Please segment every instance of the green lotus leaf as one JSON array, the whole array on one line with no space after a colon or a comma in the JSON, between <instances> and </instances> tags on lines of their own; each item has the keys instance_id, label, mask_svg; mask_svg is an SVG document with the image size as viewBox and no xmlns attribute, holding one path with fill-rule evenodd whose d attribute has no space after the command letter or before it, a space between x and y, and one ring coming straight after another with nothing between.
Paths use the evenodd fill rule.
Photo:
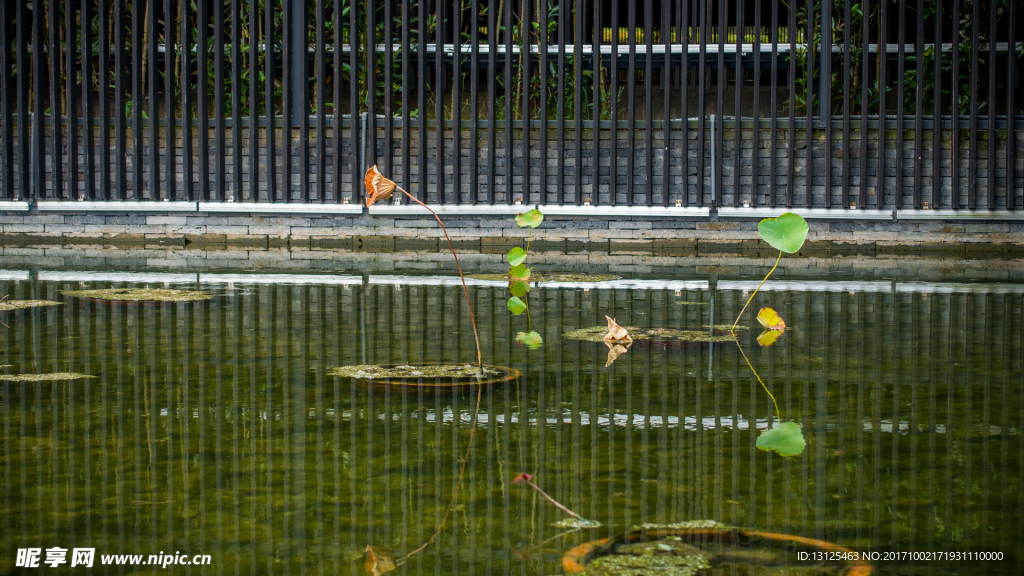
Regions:
<instances>
[{"instance_id":1,"label":"green lotus leaf","mask_svg":"<svg viewBox=\"0 0 1024 576\"><path fill-rule=\"evenodd\" d=\"M797 252L802 246L806 239L809 230L806 220L802 217L793 213L786 213L776 218L768 218L761 221L758 226L759 233L762 239L778 250L791 254Z\"/></svg>"},{"instance_id":2,"label":"green lotus leaf","mask_svg":"<svg viewBox=\"0 0 1024 576\"><path fill-rule=\"evenodd\" d=\"M756 441L756 446L760 449L767 451L774 451L784 457L794 456L802 453L806 444L800 426L793 422L786 422L761 434Z\"/></svg>"},{"instance_id":3,"label":"green lotus leaf","mask_svg":"<svg viewBox=\"0 0 1024 576\"><path fill-rule=\"evenodd\" d=\"M530 349L534 350L540 348L543 344L543 340L539 333L532 331L528 333L518 332L516 336L516 342L525 346Z\"/></svg>"},{"instance_id":4,"label":"green lotus leaf","mask_svg":"<svg viewBox=\"0 0 1024 576\"><path fill-rule=\"evenodd\" d=\"M530 291L529 285L527 282L519 281L510 282L509 287L510 291L513 296L521 298Z\"/></svg>"},{"instance_id":5,"label":"green lotus leaf","mask_svg":"<svg viewBox=\"0 0 1024 576\"><path fill-rule=\"evenodd\" d=\"M508 252L507 257L508 260L511 265L514 266L522 264L525 260L527 256L526 252L520 247L515 247Z\"/></svg>"},{"instance_id":6,"label":"green lotus leaf","mask_svg":"<svg viewBox=\"0 0 1024 576\"><path fill-rule=\"evenodd\" d=\"M523 264L519 264L517 265L513 265L510 269L509 274L511 278L520 280L525 281L529 280L530 276L530 270Z\"/></svg>"},{"instance_id":7,"label":"green lotus leaf","mask_svg":"<svg viewBox=\"0 0 1024 576\"><path fill-rule=\"evenodd\" d=\"M526 305L519 297L513 296L507 301L507 306L510 312L515 315L519 315L523 313L526 309Z\"/></svg>"},{"instance_id":8,"label":"green lotus leaf","mask_svg":"<svg viewBox=\"0 0 1024 576\"><path fill-rule=\"evenodd\" d=\"M536 228L542 223L544 216L538 209L532 209L524 213L517 215L515 218L516 223L521 227L527 227Z\"/></svg>"}]
</instances>

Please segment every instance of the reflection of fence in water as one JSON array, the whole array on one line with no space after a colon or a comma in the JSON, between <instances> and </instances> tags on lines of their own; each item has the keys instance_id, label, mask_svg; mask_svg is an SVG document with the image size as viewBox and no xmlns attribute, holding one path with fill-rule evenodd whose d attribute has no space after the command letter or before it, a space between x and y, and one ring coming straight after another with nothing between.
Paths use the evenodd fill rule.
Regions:
<instances>
[{"instance_id":1,"label":"reflection of fence in water","mask_svg":"<svg viewBox=\"0 0 1024 576\"><path fill-rule=\"evenodd\" d=\"M533 293L533 323L548 345L533 353L509 343L521 320L509 318L501 288L473 288L487 357L525 370L521 381L484 392L481 427L453 531L415 563L530 570L509 552L554 534L544 527L558 515L507 483L519 471L533 472L551 494L582 514L614 526L702 517L857 545L901 542L924 546L1012 545L1020 538L1014 514L1024 503L1004 482L1021 474L1022 297L1018 294L772 292L762 300L784 313L795 328L769 350L748 346L759 373L774 389L784 416L802 422L809 445L803 456L781 460L757 451L747 423L770 417L770 404L731 345L636 346L605 370L603 345L560 341L561 332L598 323L611 311L625 324L689 326L730 317L743 304L740 292L668 291L543 290ZM472 395L402 393L323 376L323 369L343 363L447 361L472 357L472 341L457 287L235 286L235 291L198 305L111 306L68 300L64 306L21 313L0 336L0 362L20 371L76 371L100 375L98 380L51 384L3 383L4 533L3 558L36 541L65 546L73 538L127 551L185 546L214 556L214 562L292 563L305 551L305 566L342 561L371 541L409 550L425 539L451 494L472 408ZM8 282L11 297L60 299L59 291L77 284ZM653 425L698 419L701 426Z\"/></svg>"}]
</instances>

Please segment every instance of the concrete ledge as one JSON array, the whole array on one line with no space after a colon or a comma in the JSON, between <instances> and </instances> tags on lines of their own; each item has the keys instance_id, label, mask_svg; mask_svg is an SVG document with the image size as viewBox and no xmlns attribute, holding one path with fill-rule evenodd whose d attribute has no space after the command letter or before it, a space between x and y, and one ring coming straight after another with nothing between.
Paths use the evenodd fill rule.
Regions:
<instances>
[{"instance_id":1,"label":"concrete ledge","mask_svg":"<svg viewBox=\"0 0 1024 576\"><path fill-rule=\"evenodd\" d=\"M35 204L39 211L58 211L79 212L83 211L112 212L197 212L197 202L161 201L40 201Z\"/></svg>"},{"instance_id":2,"label":"concrete ledge","mask_svg":"<svg viewBox=\"0 0 1024 576\"><path fill-rule=\"evenodd\" d=\"M843 209L845 208L816 209L754 207L749 208L737 207L718 207L717 211L719 218L755 218L759 219L777 217L785 213L795 213L806 219L850 220L867 221L893 221L893 210Z\"/></svg>"},{"instance_id":3,"label":"concrete ledge","mask_svg":"<svg viewBox=\"0 0 1024 576\"><path fill-rule=\"evenodd\" d=\"M547 216L606 216L629 217L633 216L646 217L680 218L707 218L710 214L710 208L706 207L622 206L617 205L585 206L564 206L542 205L538 208Z\"/></svg>"},{"instance_id":4,"label":"concrete ledge","mask_svg":"<svg viewBox=\"0 0 1024 576\"><path fill-rule=\"evenodd\" d=\"M489 215L498 214L502 215L519 214L537 207L533 204L500 204L490 205L428 204L429 208L433 210L440 215ZM412 204L377 204L368 208L369 216L404 216L408 215L421 216L430 214L421 206L412 202Z\"/></svg>"},{"instance_id":5,"label":"concrete ledge","mask_svg":"<svg viewBox=\"0 0 1024 576\"><path fill-rule=\"evenodd\" d=\"M364 207L360 204L283 203L279 202L271 203L237 202L198 202L198 212L235 213L251 213L294 214L298 213L307 214L362 214Z\"/></svg>"},{"instance_id":6,"label":"concrete ledge","mask_svg":"<svg viewBox=\"0 0 1024 576\"><path fill-rule=\"evenodd\" d=\"M989 210L896 210L896 220L1024 220L1024 210L1001 210L997 211Z\"/></svg>"},{"instance_id":7,"label":"concrete ledge","mask_svg":"<svg viewBox=\"0 0 1024 576\"><path fill-rule=\"evenodd\" d=\"M25 212L30 210L30 202L26 201L0 201L0 212Z\"/></svg>"}]
</instances>

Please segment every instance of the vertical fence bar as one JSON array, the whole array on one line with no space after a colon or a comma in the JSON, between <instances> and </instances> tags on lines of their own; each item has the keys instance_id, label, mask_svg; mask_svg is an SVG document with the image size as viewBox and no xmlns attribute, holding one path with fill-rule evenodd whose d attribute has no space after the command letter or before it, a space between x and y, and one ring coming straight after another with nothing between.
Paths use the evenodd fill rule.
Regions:
<instances>
[{"instance_id":1,"label":"vertical fence bar","mask_svg":"<svg viewBox=\"0 0 1024 576\"><path fill-rule=\"evenodd\" d=\"M183 149L182 154L183 192L182 199L187 201L197 199L193 192L192 177L193 170L192 153L193 153L191 123L192 114L191 61L192 57L191 38L191 2L182 0L180 4L181 8L181 73L182 125L182 141Z\"/></svg>"},{"instance_id":2,"label":"vertical fence bar","mask_svg":"<svg viewBox=\"0 0 1024 576\"><path fill-rule=\"evenodd\" d=\"M879 7L880 11L879 22L878 53L878 73L879 101L877 147L877 169L876 208L882 209L885 204L885 170L886 120L886 93L888 77L888 54L887 33L888 1L879 0ZM894 204L894 209L899 204Z\"/></svg>"},{"instance_id":3,"label":"vertical fence bar","mask_svg":"<svg viewBox=\"0 0 1024 576\"><path fill-rule=\"evenodd\" d=\"M293 23L294 11L286 2L282 2L282 56L281 60L282 74L281 80L282 98L282 201L288 203L292 202L292 158L293 130L295 126L295 119L293 115L294 100L296 96L293 89L293 78L296 73L294 69ZM352 147L355 158L355 165L359 167L359 154L356 145ZM352 22L350 33L353 37L357 37L355 22ZM353 176L353 187L358 190L360 178ZM353 19L356 11L354 0L349 0L353 3L352 9ZM351 101L355 104L358 100L354 93ZM353 121L353 134L356 134L355 121ZM356 69L353 61L353 75ZM354 45L352 53L356 53ZM359 172L357 167L354 173Z\"/></svg>"},{"instance_id":4,"label":"vertical fence bar","mask_svg":"<svg viewBox=\"0 0 1024 576\"><path fill-rule=\"evenodd\" d=\"M325 79L327 72L326 62L325 25L326 17L325 0L317 0L316 11L316 45L315 49L316 67L316 102L317 125L316 129L317 149L317 201L323 204L326 200L326 136L327 132L326 123L326 88ZM391 177L390 165L385 174Z\"/></svg>"},{"instance_id":5,"label":"vertical fence bar","mask_svg":"<svg viewBox=\"0 0 1024 576\"><path fill-rule=\"evenodd\" d=\"M987 171L988 179L986 208L993 211L996 207L996 157L998 134L996 127L996 111L995 107L996 87L997 30L997 0L991 0L989 4L990 19L988 45L989 50L987 66L988 70L988 82L987 105L986 109L988 120L988 152ZM1013 49L1008 44L1008 57L1013 54ZM923 25L919 17L919 28L923 29ZM918 77L921 77L921 69L919 64ZM918 108L917 116L919 120L921 116ZM1008 148L1008 159L1012 157ZM1009 78L1008 83L1015 79ZM1011 116L1007 114L1007 121Z\"/></svg>"},{"instance_id":6,"label":"vertical fence bar","mask_svg":"<svg viewBox=\"0 0 1024 576\"><path fill-rule=\"evenodd\" d=\"M750 206L759 206L760 172L759 160L760 140L760 108L761 74L762 70L761 61L762 52L761 47L762 22L761 18L762 6L761 0L756 0L755 4L753 28L753 99L752 132L751 193ZM808 157L810 162L810 142L808 148ZM809 88L812 81L808 81Z\"/></svg>"},{"instance_id":7,"label":"vertical fence bar","mask_svg":"<svg viewBox=\"0 0 1024 576\"><path fill-rule=\"evenodd\" d=\"M197 0L197 69L196 74L197 108L198 112L196 126L198 138L198 180L199 184L198 199L202 201L208 201L212 200L209 178L209 135L208 80L208 8L205 0Z\"/></svg>"},{"instance_id":8,"label":"vertical fence bar","mask_svg":"<svg viewBox=\"0 0 1024 576\"><path fill-rule=\"evenodd\" d=\"M653 198L653 79L653 7L652 0L644 0L644 29L645 51L644 74L645 102L645 206L651 206Z\"/></svg>"},{"instance_id":9,"label":"vertical fence bar","mask_svg":"<svg viewBox=\"0 0 1024 576\"><path fill-rule=\"evenodd\" d=\"M796 36L798 32L796 21L796 9L795 2L787 3L787 14L788 18L787 35L789 42L789 47L787 67L788 85L788 106L787 155L787 194L786 205L788 209L793 206L795 194L795 141L796 123L795 110L796 76L797 70L795 58L797 51ZM865 22L869 19L865 18Z\"/></svg>"},{"instance_id":10,"label":"vertical fence bar","mask_svg":"<svg viewBox=\"0 0 1024 576\"><path fill-rule=\"evenodd\" d=\"M32 177L30 164L29 123L29 115L30 102L29 98L28 43L26 38L29 28L28 21L27 2L17 2L15 32L16 51L15 62L17 70L16 85L18 108L18 128L17 137L19 145L18 164L19 189L14 190L14 199L25 198L32 198L30 182ZM101 28L105 25L101 20Z\"/></svg>"},{"instance_id":11,"label":"vertical fence bar","mask_svg":"<svg viewBox=\"0 0 1024 576\"><path fill-rule=\"evenodd\" d=\"M672 1L664 0L661 5L662 15L661 33L665 51L661 80L663 91L663 144L662 148L663 162L663 183L662 206L668 206L670 201L671 181L670 169L671 161L670 155L671 143L671 92L672 60L671 29ZM596 160L598 156L598 147L594 146L595 168L595 191L597 181ZM596 72L594 76L595 86L599 84ZM600 56L595 49L595 58ZM595 10L595 19L599 11ZM595 122L595 134L598 126Z\"/></svg>"},{"instance_id":12,"label":"vertical fence bar","mask_svg":"<svg viewBox=\"0 0 1024 576\"><path fill-rule=\"evenodd\" d=\"M959 28L961 5L960 0L954 0L952 18L953 25L951 35L952 46L951 95L951 208L955 210L961 208L960 193L960 169L959 165L960 147L960 128L959 123L960 111L959 107L960 97L959 65L960 57L960 44L962 40L959 36Z\"/></svg>"},{"instance_id":13,"label":"vertical fence bar","mask_svg":"<svg viewBox=\"0 0 1024 576\"><path fill-rule=\"evenodd\" d=\"M814 6L815 0L807 0L807 32L806 37L807 53L806 91L805 104L807 118L805 127L806 139L806 146L805 207L810 209L813 205L813 157L814 135L813 108L815 57L816 46L814 40L815 21ZM884 5L882 9L884 15ZM756 161L754 165L756 170Z\"/></svg>"},{"instance_id":14,"label":"vertical fence bar","mask_svg":"<svg viewBox=\"0 0 1024 576\"><path fill-rule=\"evenodd\" d=\"M861 52L862 56L861 69L861 99L860 122L861 151L859 166L860 179L859 184L859 195L858 208L865 209L867 202L867 187L868 175L867 171L868 141L868 112L870 77L869 73L870 53L870 0L863 0L862 35L862 41ZM936 87L940 84L937 80Z\"/></svg>"},{"instance_id":15,"label":"vertical fence bar","mask_svg":"<svg viewBox=\"0 0 1024 576\"><path fill-rule=\"evenodd\" d=\"M565 17L565 0L559 0L559 5L557 26L558 32L558 93L557 111L558 121L557 125L558 139L558 150L557 155L558 172L556 185L557 193L557 202L560 206L564 204L565 172L565 156L564 149L565 127L565 59L566 36Z\"/></svg>"},{"instance_id":16,"label":"vertical fence bar","mask_svg":"<svg viewBox=\"0 0 1024 576\"><path fill-rule=\"evenodd\" d=\"M452 77L452 119L453 153L452 157L453 173L453 195L455 204L461 204L461 97L462 75L461 38L461 25L462 7L461 0L455 0L453 4L452 40L453 46ZM529 146L524 146L524 159L528 166L528 154ZM524 18L524 26L528 26L529 18ZM528 173L524 167L524 174ZM523 0L525 4L529 0ZM524 45L528 44L524 40Z\"/></svg>"},{"instance_id":17,"label":"vertical fence bar","mask_svg":"<svg viewBox=\"0 0 1024 576\"><path fill-rule=\"evenodd\" d=\"M231 202L239 202L242 198L242 30L242 10L239 4L242 0L231 0L231 177Z\"/></svg>"},{"instance_id":18,"label":"vertical fence bar","mask_svg":"<svg viewBox=\"0 0 1024 576\"><path fill-rule=\"evenodd\" d=\"M403 188L408 191L411 186L410 145L410 114L409 109L412 104L410 91L408 85L411 74L410 63L410 56L411 42L409 32L410 21L409 16L409 6L411 2L407 0L401 0L401 68L401 84L402 134L402 154ZM478 10L478 4L474 3L474 10ZM340 70L340 66L336 65L336 69ZM403 200L407 202L403 194Z\"/></svg>"},{"instance_id":19,"label":"vertical fence bar","mask_svg":"<svg viewBox=\"0 0 1024 576\"><path fill-rule=\"evenodd\" d=\"M779 56L778 45L778 0L772 0L771 30L772 40L771 85L771 120L769 151L770 151L770 180L769 185L770 205L773 209L777 203L777 140L778 120L777 116L778 106L778 100L777 96L778 90L778 60Z\"/></svg>"},{"instance_id":20,"label":"vertical fence bar","mask_svg":"<svg viewBox=\"0 0 1024 576\"><path fill-rule=\"evenodd\" d=\"M1016 34L1018 22L1018 3L1010 1L1009 24L1009 47L1007 69L1007 110L1006 114L1007 128L1007 196L1006 207L1011 210L1017 208L1016 199L1016 151L1015 114L1016 102L1015 98L1016 78L1016 47L1017 41ZM938 90L938 82L935 89Z\"/></svg>"},{"instance_id":21,"label":"vertical fence bar","mask_svg":"<svg viewBox=\"0 0 1024 576\"><path fill-rule=\"evenodd\" d=\"M386 0L384 8L384 46L385 52L384 75L384 111L385 115L384 128L385 170L389 177L393 177L394 164L393 155L394 106L393 81L394 68L393 25L393 0ZM403 165L403 171L407 168Z\"/></svg>"},{"instance_id":22,"label":"vertical fence bar","mask_svg":"<svg viewBox=\"0 0 1024 576\"><path fill-rule=\"evenodd\" d=\"M707 13L709 0L700 0L699 31L698 37L699 45L698 70L698 143L697 191L698 197L697 206L704 206L704 161L706 108L705 104L706 84L706 55L707 33L709 26ZM755 106L756 102L757 87L755 83ZM755 121L755 135L756 133L756 119Z\"/></svg>"},{"instance_id":23,"label":"vertical fence bar","mask_svg":"<svg viewBox=\"0 0 1024 576\"><path fill-rule=\"evenodd\" d=\"M63 153L61 92L60 64L61 58L60 33L57 2L51 2L49 11L49 23L48 27L49 51L47 62L50 74L49 88L50 98L51 152L51 166L52 198L57 199L64 198L63 187ZM38 158L42 171L45 175L45 159L41 154ZM68 146L69 156L73 145L69 142ZM36 59L42 60L41 50ZM41 180L41 185L45 188L45 182Z\"/></svg>"},{"instance_id":24,"label":"vertical fence bar","mask_svg":"<svg viewBox=\"0 0 1024 576\"><path fill-rule=\"evenodd\" d=\"M897 37L896 58L896 167L895 208L903 208L903 138L906 132L903 128L904 100L906 81L906 0L899 0L899 13L896 17L899 29Z\"/></svg>"},{"instance_id":25,"label":"vertical fence bar","mask_svg":"<svg viewBox=\"0 0 1024 576\"><path fill-rule=\"evenodd\" d=\"M615 205L617 200L617 130L618 108L618 56L619 34L618 23L619 3L613 1L610 6L611 16L610 94L610 147L609 201L611 205ZM561 171L558 184L561 189ZM562 197L559 190L559 203L561 204ZM558 28L561 30L561 20ZM561 18L561 9L558 14ZM559 108L559 115L561 118L561 112Z\"/></svg>"},{"instance_id":26,"label":"vertical fence bar","mask_svg":"<svg viewBox=\"0 0 1024 576\"><path fill-rule=\"evenodd\" d=\"M142 113L144 109L143 99L145 95L144 89L143 62L142 52L145 44L143 40L144 13L141 4L132 4L131 43L131 54L132 64L131 68L132 84L131 104L132 132L132 166L133 177L132 181L133 199L137 201L142 200L144 157L144 133ZM115 73L123 73L123 68Z\"/></svg>"},{"instance_id":27,"label":"vertical fence bar","mask_svg":"<svg viewBox=\"0 0 1024 576\"><path fill-rule=\"evenodd\" d=\"M842 209L848 209L850 205L850 120L853 99L851 93L851 78L853 74L853 69L851 59L851 35L852 19L851 2L844 2L843 49L843 117L842 121L843 157L841 173L842 179L841 189L842 199Z\"/></svg>"},{"instance_id":28,"label":"vertical fence bar","mask_svg":"<svg viewBox=\"0 0 1024 576\"><path fill-rule=\"evenodd\" d=\"M267 201L272 203L276 201L276 145L275 141L276 127L274 90L276 77L275 54L276 49L274 7L273 3L265 3L265 16L263 44L264 48L264 113L266 117L266 194ZM341 83L340 48L341 32L341 4L340 0L336 4L335 30L336 72L335 80L338 87ZM340 162L341 148L340 142L336 133L335 157L336 162ZM336 102L340 102L340 87L335 91ZM340 191L340 170L338 170L338 182L335 187ZM254 201L259 199L255 196Z\"/></svg>"},{"instance_id":29,"label":"vertical fence bar","mask_svg":"<svg viewBox=\"0 0 1024 576\"><path fill-rule=\"evenodd\" d=\"M978 71L979 59L980 0L975 0L972 4L970 48L970 74L969 78L970 86L969 154L968 173L969 182L968 189L968 209L973 210L977 208L977 178L978 156L977 152L978 132L978 108L980 104Z\"/></svg>"},{"instance_id":30,"label":"vertical fence bar","mask_svg":"<svg viewBox=\"0 0 1024 576\"><path fill-rule=\"evenodd\" d=\"M634 206L635 180L634 168L635 164L635 125L636 117L635 110L636 106L635 97L636 75L636 0L628 0L627 11L627 28L628 54L627 83L628 105L627 116L628 120L627 131L627 168L626 172L627 206Z\"/></svg>"},{"instance_id":31,"label":"vertical fence bar","mask_svg":"<svg viewBox=\"0 0 1024 576\"><path fill-rule=\"evenodd\" d=\"M300 148L300 163L298 171L300 190L300 202L306 203L310 202L309 169L310 165L309 150L310 116L309 91L308 40L308 18L306 2L297 4L294 16L299 20L292 23L296 30L302 32L303 37L294 39L296 52L293 56L297 67L298 93L293 104L296 108L293 112L299 115L300 136L298 144ZM368 76L369 81L373 79Z\"/></svg>"},{"instance_id":32,"label":"vertical fence bar","mask_svg":"<svg viewBox=\"0 0 1024 576\"><path fill-rule=\"evenodd\" d=\"M175 71L175 24L176 12L173 0L165 0L164 7L164 64L165 130L164 134L166 159L165 164L165 183L166 189L165 200L176 200L176 184L176 119L175 108L177 101Z\"/></svg>"},{"instance_id":33,"label":"vertical fence bar","mask_svg":"<svg viewBox=\"0 0 1024 576\"><path fill-rule=\"evenodd\" d=\"M248 154L249 158L249 201L256 202L260 201L259 139L260 129L259 125L258 90L259 86L258 79L259 68L258 63L258 48L260 43L259 22L259 0L250 0L248 17L249 21L248 55L249 93L248 103L249 111L249 131L248 136L249 150ZM269 54L270 46L270 40L265 40L265 50ZM272 115L267 114L268 123L272 121ZM265 97L271 97L272 92L268 92ZM272 9L268 4L268 9Z\"/></svg>"},{"instance_id":34,"label":"vertical fence bar","mask_svg":"<svg viewBox=\"0 0 1024 576\"><path fill-rule=\"evenodd\" d=\"M360 202L362 191L362 181L359 127L360 106L359 97L359 65L358 56L359 52L358 3L354 0L349 0L349 76L350 98L350 149L352 156L352 164L351 193L353 202ZM420 185L420 196L425 200L426 191L425 186L425 152L426 148L425 131L426 114L424 101L425 87L422 80L424 74L423 65L423 54L426 50L422 33L418 38L418 51L420 63L419 78L421 79L418 94L421 124L420 129L421 140ZM418 23L422 30L425 25L426 14L422 8L423 0L419 0L421 4ZM290 141L290 132L286 133ZM284 111L287 119L288 111Z\"/></svg>"},{"instance_id":35,"label":"vertical fence bar","mask_svg":"<svg viewBox=\"0 0 1024 576\"><path fill-rule=\"evenodd\" d=\"M832 170L831 166L832 154L832 90L831 75L833 58L832 53L833 30L832 25L832 3L828 0L823 0L822 7L821 27L822 31L821 60L821 68L822 88L820 96L821 102L821 120L825 126L824 158L825 208L831 208L832 200Z\"/></svg>"},{"instance_id":36,"label":"vertical fence bar","mask_svg":"<svg viewBox=\"0 0 1024 576\"><path fill-rule=\"evenodd\" d=\"M445 53L444 24L445 20L444 9L446 0L436 0L435 7L435 79L434 83L435 97L435 130L436 184L437 204L445 204L445 170L444 145L444 108L443 104L445 91ZM509 116L507 123L508 144L507 149L507 165L508 173L507 189L511 192L511 165L512 161L511 142L511 120ZM511 54L511 35L512 17L508 16L506 32L509 40L509 54ZM507 99L507 107L512 103ZM370 74L368 70L368 79Z\"/></svg>"},{"instance_id":37,"label":"vertical fence bar","mask_svg":"<svg viewBox=\"0 0 1024 576\"><path fill-rule=\"evenodd\" d=\"M941 105L943 96L942 67L942 57L943 53L942 32L943 2L937 2L935 6L934 23L934 76L932 148L932 161L933 165L931 183L932 183L931 208L939 208L941 200L941 129Z\"/></svg>"},{"instance_id":38,"label":"vertical fence bar","mask_svg":"<svg viewBox=\"0 0 1024 576\"><path fill-rule=\"evenodd\" d=\"M2 109L2 126L0 126L0 138L2 138L2 177L0 184L3 188L0 192L0 198L12 199L18 195L14 189L13 150L13 130L12 97L14 77L10 59L10 54L12 37L11 33L13 29L9 20L10 14L5 7L0 12L0 73L0 109ZM22 124L24 119L19 118L17 123ZM23 72L18 68L18 76ZM24 142L19 142L23 150ZM85 79L89 79L86 72ZM22 51L19 45L18 52Z\"/></svg>"},{"instance_id":39,"label":"vertical fence bar","mask_svg":"<svg viewBox=\"0 0 1024 576\"><path fill-rule=\"evenodd\" d=\"M924 50L924 11L919 3L917 10L916 34L915 43L916 68L915 85L915 106L914 111L915 119L913 201L913 209L920 209L922 195L921 184L923 153L923 140L922 135L923 129L924 61L925 57ZM936 43L936 53L941 46Z\"/></svg>"},{"instance_id":40,"label":"vertical fence bar","mask_svg":"<svg viewBox=\"0 0 1024 576\"><path fill-rule=\"evenodd\" d=\"M574 4L575 15L574 48L573 56L574 68L574 114L575 124L574 128L575 144L575 171L576 189L574 197L576 205L583 205L583 200L582 170L583 158L582 141L583 123L582 117L583 113L582 101L583 89L583 53L582 46L584 30L583 22L586 13L585 6L585 0L578 0Z\"/></svg>"},{"instance_id":41,"label":"vertical fence bar","mask_svg":"<svg viewBox=\"0 0 1024 576\"><path fill-rule=\"evenodd\" d=\"M682 184L681 189L682 205L687 207L690 205L689 198L689 161L688 112L688 91L690 84L690 60L689 55L690 33L690 15L689 8L690 0L678 0L680 8L677 22L678 26L681 49L681 58L679 82L681 97L682 143Z\"/></svg>"},{"instance_id":42,"label":"vertical fence bar","mask_svg":"<svg viewBox=\"0 0 1024 576\"><path fill-rule=\"evenodd\" d=\"M530 5L533 0L522 0L521 33L522 50L521 54L522 84L522 109L521 113L522 125L523 157L523 166L522 170L523 184L522 199L524 204L529 202L531 181L530 152L530 128L529 124L530 118L529 106L530 98L530 71L531 48L530 33L532 26L532 22L530 14ZM456 182L458 182L458 170L456 170ZM457 200L460 195L456 194Z\"/></svg>"},{"instance_id":43,"label":"vertical fence bar","mask_svg":"<svg viewBox=\"0 0 1024 576\"><path fill-rule=\"evenodd\" d=\"M724 149L724 89L727 81L726 77L724 52L728 26L728 1L718 1L719 11L717 25L717 55L716 116L711 128L714 132L715 152L712 159L713 189L713 206L722 206L722 173Z\"/></svg>"},{"instance_id":44,"label":"vertical fence bar","mask_svg":"<svg viewBox=\"0 0 1024 576\"><path fill-rule=\"evenodd\" d=\"M538 18L540 33L539 43L540 47L539 58L540 85L539 112L540 120L539 127L540 167L539 203L543 204L547 202L547 182L548 174L547 163L548 141L547 131L549 88L548 62L549 6L545 1L539 9Z\"/></svg>"},{"instance_id":45,"label":"vertical fence bar","mask_svg":"<svg viewBox=\"0 0 1024 576\"><path fill-rule=\"evenodd\" d=\"M213 199L217 201L226 201L225 164L225 98L224 73L225 69L224 58L224 0L213 0L214 16L213 20L214 30L214 96L215 148L214 152L215 174L215 194Z\"/></svg>"},{"instance_id":46,"label":"vertical fence bar","mask_svg":"<svg viewBox=\"0 0 1024 576\"><path fill-rule=\"evenodd\" d=\"M735 97L734 116L735 120L734 141L734 190L732 200L733 208L740 205L741 188L742 128L742 109L741 105L743 100L742 89L745 81L744 77L743 54L743 43L745 39L744 10L746 2L737 0L736 23L735 79Z\"/></svg>"},{"instance_id":47,"label":"vertical fence bar","mask_svg":"<svg viewBox=\"0 0 1024 576\"><path fill-rule=\"evenodd\" d=\"M114 2L114 13L115 73L115 117L116 147L115 152L116 174L116 199L121 200L127 200L126 181L126 124L125 120L126 112L125 108L127 91L123 81L126 75L124 26L125 2Z\"/></svg>"},{"instance_id":48,"label":"vertical fence bar","mask_svg":"<svg viewBox=\"0 0 1024 576\"><path fill-rule=\"evenodd\" d=\"M149 112L148 116L150 148L150 200L159 200L160 196L159 169L159 155L160 151L159 136L158 87L159 71L157 65L157 3L151 0L147 5L146 24L146 33L148 37L149 97L148 95ZM138 198L142 197L141 193L137 193Z\"/></svg>"},{"instance_id":49,"label":"vertical fence bar","mask_svg":"<svg viewBox=\"0 0 1024 576\"><path fill-rule=\"evenodd\" d=\"M497 90L496 86L497 66L497 49L498 41L496 8L490 0L488 6L488 24L487 28L488 38L488 83L487 87L488 101L487 168L487 205L495 205L495 177L496 165L495 158L496 136L496 116L495 111ZM546 197L542 194L542 202L546 202ZM425 169L421 163L421 173Z\"/></svg>"},{"instance_id":50,"label":"vertical fence bar","mask_svg":"<svg viewBox=\"0 0 1024 576\"><path fill-rule=\"evenodd\" d=\"M67 150L68 164L68 180L67 199L81 198L78 183L79 176L78 159L78 119L76 99L77 69L76 71L77 55L75 38L76 34L74 0L66 0L64 4L65 15L65 21L66 79L67 122L68 138ZM51 4L51 12L56 12L56 7ZM83 73L83 85L87 80ZM89 128L86 124L87 133Z\"/></svg>"}]
</instances>

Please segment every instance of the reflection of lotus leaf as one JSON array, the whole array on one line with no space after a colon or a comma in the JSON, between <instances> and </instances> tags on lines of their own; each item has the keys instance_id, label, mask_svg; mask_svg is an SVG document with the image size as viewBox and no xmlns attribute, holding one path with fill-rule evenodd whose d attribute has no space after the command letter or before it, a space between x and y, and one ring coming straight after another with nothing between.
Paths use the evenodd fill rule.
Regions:
<instances>
[{"instance_id":1,"label":"reflection of lotus leaf","mask_svg":"<svg viewBox=\"0 0 1024 576\"><path fill-rule=\"evenodd\" d=\"M552 273L532 272L530 278L533 283L554 282L587 282L589 283L611 281L620 279L620 276L611 274L562 273ZM472 275L467 275L467 278L489 281L507 281L511 279L509 274L474 274Z\"/></svg>"},{"instance_id":2,"label":"reflection of lotus leaf","mask_svg":"<svg viewBox=\"0 0 1024 576\"><path fill-rule=\"evenodd\" d=\"M78 373L50 373L48 374L20 374L0 375L0 380L6 381L25 382L58 381L81 379L93 379L97 376Z\"/></svg>"},{"instance_id":3,"label":"reflection of lotus leaf","mask_svg":"<svg viewBox=\"0 0 1024 576\"><path fill-rule=\"evenodd\" d=\"M41 307L58 305L62 304L60 302L41 300L7 300L0 302L0 312L12 311L27 308Z\"/></svg>"},{"instance_id":4,"label":"reflection of lotus leaf","mask_svg":"<svg viewBox=\"0 0 1024 576\"><path fill-rule=\"evenodd\" d=\"M805 441L799 425L793 422L786 422L762 433L756 441L756 446L760 449L767 451L774 451L784 457L793 456L801 454L805 447Z\"/></svg>"},{"instance_id":5,"label":"reflection of lotus leaf","mask_svg":"<svg viewBox=\"0 0 1024 576\"><path fill-rule=\"evenodd\" d=\"M630 332L634 341L658 339L670 339L675 341L694 342L725 342L734 341L733 335L725 334L712 334L705 331L663 328L641 328L634 326L623 327ZM564 333L564 337L571 340L578 340L594 342L602 342L604 336L607 332L607 327L603 326L583 328Z\"/></svg>"},{"instance_id":6,"label":"reflection of lotus leaf","mask_svg":"<svg viewBox=\"0 0 1024 576\"><path fill-rule=\"evenodd\" d=\"M543 344L543 339L540 334L535 331L532 331L528 333L522 332L518 332L516 336L516 342L523 345L532 350L539 349Z\"/></svg>"},{"instance_id":7,"label":"reflection of lotus leaf","mask_svg":"<svg viewBox=\"0 0 1024 576\"><path fill-rule=\"evenodd\" d=\"M113 288L109 289L99 289L68 291L62 293L66 295L103 300L118 301L149 301L172 302L185 302L209 300L211 295L202 292L159 288Z\"/></svg>"}]
</instances>

